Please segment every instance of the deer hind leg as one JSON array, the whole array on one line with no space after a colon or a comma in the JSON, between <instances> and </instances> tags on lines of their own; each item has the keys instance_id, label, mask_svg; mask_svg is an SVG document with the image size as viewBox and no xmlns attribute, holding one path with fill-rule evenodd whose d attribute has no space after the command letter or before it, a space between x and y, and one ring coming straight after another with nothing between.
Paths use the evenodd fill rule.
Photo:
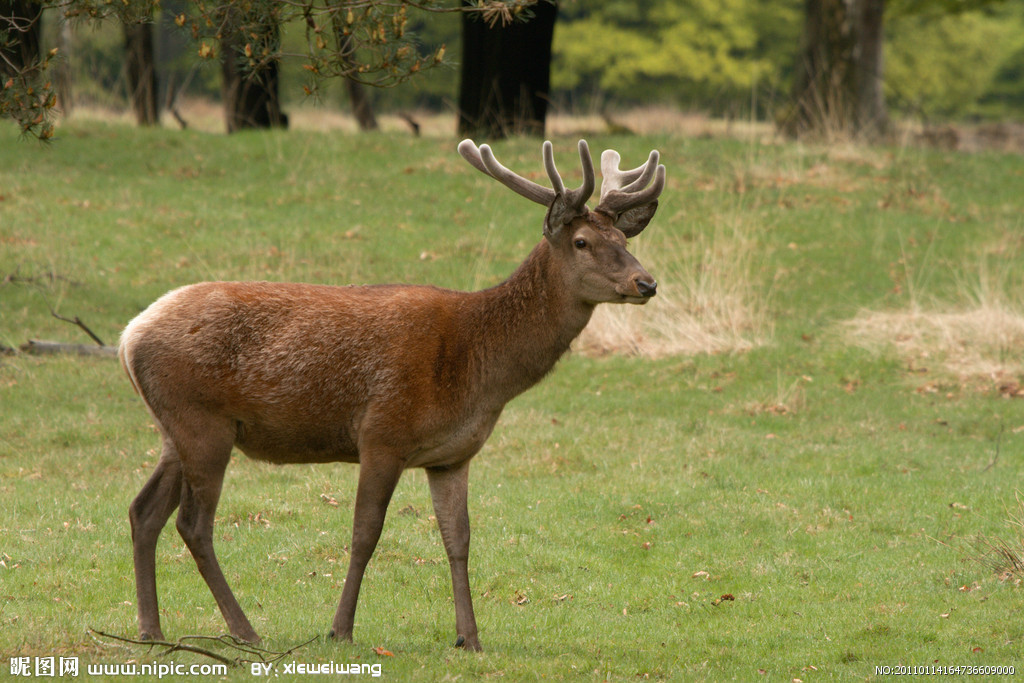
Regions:
<instances>
[{"instance_id":1,"label":"deer hind leg","mask_svg":"<svg viewBox=\"0 0 1024 683\"><path fill-rule=\"evenodd\" d=\"M153 474L129 507L137 597L139 630L141 639L163 640L158 608L155 572L155 557L158 538L171 514L178 506L181 494L182 481L181 464L173 444L165 437L162 455Z\"/></svg>"},{"instance_id":2,"label":"deer hind leg","mask_svg":"<svg viewBox=\"0 0 1024 683\"><path fill-rule=\"evenodd\" d=\"M470 527L467 502L469 462L450 468L426 469L436 516L450 565L456 614L457 646L478 652L482 649L479 641L468 578L468 556L470 540Z\"/></svg>"},{"instance_id":3,"label":"deer hind leg","mask_svg":"<svg viewBox=\"0 0 1024 683\"><path fill-rule=\"evenodd\" d=\"M354 513L353 530L349 566L342 594L329 636L334 639L351 641L357 600L365 569L375 549L382 530L388 505L403 469L403 461L389 453L372 453L362 452L360 458L360 469Z\"/></svg>"},{"instance_id":4,"label":"deer hind leg","mask_svg":"<svg viewBox=\"0 0 1024 683\"><path fill-rule=\"evenodd\" d=\"M216 558L212 539L215 514L233 442L233 430L229 425L217 426L204 431L201 439L190 439L188 448L181 449L184 482L182 486L179 512L176 522L177 529L192 554L201 575L211 591L232 635L242 640L254 643L261 641L233 594Z\"/></svg>"}]
</instances>

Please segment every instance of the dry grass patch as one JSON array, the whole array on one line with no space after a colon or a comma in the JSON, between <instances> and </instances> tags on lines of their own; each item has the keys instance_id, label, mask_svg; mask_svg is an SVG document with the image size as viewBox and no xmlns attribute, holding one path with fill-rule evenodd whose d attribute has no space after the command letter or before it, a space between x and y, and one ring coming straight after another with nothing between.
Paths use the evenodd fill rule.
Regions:
<instances>
[{"instance_id":1,"label":"dry grass patch","mask_svg":"<svg viewBox=\"0 0 1024 683\"><path fill-rule=\"evenodd\" d=\"M700 112L686 111L667 105L651 105L605 112L551 111L547 119L547 134L552 137L572 137L584 135L633 134L639 135L670 134L688 137L729 137L747 140L772 141L775 135L772 125L765 122L731 119L717 119ZM285 106L290 129L326 133L360 134L359 125L347 108L320 104L310 101L301 101ZM410 117L419 127L419 135L430 138L451 138L456 135L457 119L455 112L411 109L399 111L377 111L377 118L381 131L411 136ZM190 129L213 133L225 133L224 110L218 101L206 98L182 97L176 109ZM82 104L76 106L69 119L81 122L99 121L129 125L134 125L134 114L127 108ZM181 126L170 113L165 111L160 122L164 126L176 129Z\"/></svg>"},{"instance_id":2,"label":"dry grass patch","mask_svg":"<svg viewBox=\"0 0 1024 683\"><path fill-rule=\"evenodd\" d=\"M919 372L932 371L955 378L963 384L981 381L1005 383L1024 376L1024 295L1008 276L995 277L982 270L981 277L973 287L961 287L960 303L918 304L916 298L907 309L900 311L864 311L842 325L846 340L855 345L878 352L894 350L912 369Z\"/></svg>"},{"instance_id":3,"label":"dry grass patch","mask_svg":"<svg viewBox=\"0 0 1024 683\"><path fill-rule=\"evenodd\" d=\"M761 248L748 227L738 219L727 220L710 235L700 234L658 242L638 242L634 253L659 282L658 295L646 306L600 306L576 343L576 350L589 355L619 354L652 357L708 353L743 352L767 343L772 331L767 297L754 274L755 257Z\"/></svg>"},{"instance_id":4,"label":"dry grass patch","mask_svg":"<svg viewBox=\"0 0 1024 683\"><path fill-rule=\"evenodd\" d=\"M938 370L964 381L982 378L1002 380L1024 374L1024 315L1021 311L980 304L977 308L953 311L912 309L906 311L888 312L863 311L844 325L847 339L856 345L876 351L892 348L914 369L919 371Z\"/></svg>"},{"instance_id":5,"label":"dry grass patch","mask_svg":"<svg viewBox=\"0 0 1024 683\"><path fill-rule=\"evenodd\" d=\"M1024 579L1024 502L1021 498L1021 494L1017 491L1015 507L1007 511L1006 522L1011 531L1009 537L994 535L980 534L969 540L971 559L988 568L1002 581L1010 581L1019 586Z\"/></svg>"}]
</instances>

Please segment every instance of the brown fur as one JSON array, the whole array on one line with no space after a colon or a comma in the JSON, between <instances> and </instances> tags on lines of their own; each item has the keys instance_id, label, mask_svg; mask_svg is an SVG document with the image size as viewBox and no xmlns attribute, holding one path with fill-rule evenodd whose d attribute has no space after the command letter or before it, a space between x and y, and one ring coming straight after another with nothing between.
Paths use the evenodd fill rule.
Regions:
<instances>
[{"instance_id":1,"label":"brown fur","mask_svg":"<svg viewBox=\"0 0 1024 683\"><path fill-rule=\"evenodd\" d=\"M607 215L586 211L563 227L551 230L507 281L489 290L467 293L422 286L393 285L344 287L256 282L208 282L180 288L161 297L127 326L121 338L120 360L162 432L163 452L155 472L130 507L141 634L148 638L161 638L155 583L155 541L171 513L179 507L177 526L235 637L259 640L226 583L213 551L211 526L232 446L254 458L276 463L358 462L360 466L350 566L331 634L350 639L360 581L379 537L387 506L402 470L412 467L426 468L439 524L451 565L460 645L480 649L468 585L469 522L466 504L469 461L487 440L506 402L542 379L587 323L596 304L603 301L643 303L653 294L653 283L645 293L638 284L654 281L625 249L625 238Z\"/></svg>"}]
</instances>

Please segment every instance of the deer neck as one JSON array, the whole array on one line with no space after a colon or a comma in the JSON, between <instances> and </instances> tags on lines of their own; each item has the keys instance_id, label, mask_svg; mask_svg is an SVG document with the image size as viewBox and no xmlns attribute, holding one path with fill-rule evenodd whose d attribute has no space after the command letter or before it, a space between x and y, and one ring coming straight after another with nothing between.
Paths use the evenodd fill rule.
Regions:
<instances>
[{"instance_id":1,"label":"deer neck","mask_svg":"<svg viewBox=\"0 0 1024 683\"><path fill-rule=\"evenodd\" d=\"M547 239L541 241L515 272L502 284L475 294L477 326L467 331L474 336L481 378L493 393L507 401L537 383L549 372L590 320L594 306L574 298L572 288Z\"/></svg>"}]
</instances>

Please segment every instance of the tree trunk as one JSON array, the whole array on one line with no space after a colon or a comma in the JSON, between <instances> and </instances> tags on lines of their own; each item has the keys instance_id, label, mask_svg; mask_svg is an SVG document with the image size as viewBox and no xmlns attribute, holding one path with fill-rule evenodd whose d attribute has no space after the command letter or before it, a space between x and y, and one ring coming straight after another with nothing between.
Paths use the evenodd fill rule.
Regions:
<instances>
[{"instance_id":1,"label":"tree trunk","mask_svg":"<svg viewBox=\"0 0 1024 683\"><path fill-rule=\"evenodd\" d=\"M57 98L56 106L65 118L70 116L74 107L73 92L73 80L70 66L72 58L71 52L73 40L71 22L65 18L61 16L57 33L57 45L60 58L54 70L54 81Z\"/></svg>"},{"instance_id":2,"label":"tree trunk","mask_svg":"<svg viewBox=\"0 0 1024 683\"><path fill-rule=\"evenodd\" d=\"M889 132L889 120L883 90L883 45L884 41L883 28L884 0L863 0L859 20L860 45L857 90L856 129L870 137L877 137Z\"/></svg>"},{"instance_id":3,"label":"tree trunk","mask_svg":"<svg viewBox=\"0 0 1024 683\"><path fill-rule=\"evenodd\" d=\"M463 51L460 86L458 131L460 135L493 139L515 134L543 135L549 98L551 50L557 7L554 3L542 2L533 7L534 17L525 23L519 22L506 26L489 26L476 13L462 13Z\"/></svg>"},{"instance_id":4,"label":"tree trunk","mask_svg":"<svg viewBox=\"0 0 1024 683\"><path fill-rule=\"evenodd\" d=\"M0 45L0 73L7 78L16 77L30 70L41 58L40 46L42 3L31 0L0 0L0 30L7 30L7 37Z\"/></svg>"},{"instance_id":5,"label":"tree trunk","mask_svg":"<svg viewBox=\"0 0 1024 683\"><path fill-rule=\"evenodd\" d=\"M888 115L882 91L883 75L882 53L884 0L806 0L804 42L794 84L794 105L782 127L790 135L857 136L873 139L883 135L888 130Z\"/></svg>"},{"instance_id":6,"label":"tree trunk","mask_svg":"<svg viewBox=\"0 0 1024 683\"><path fill-rule=\"evenodd\" d=\"M356 80L345 77L345 83L353 114L361 131L370 131L379 129L378 123L374 114L372 104L367 94L365 85ZM353 55L352 36L346 33L346 24L336 18L334 28L338 45L338 57L343 67L351 69L358 68Z\"/></svg>"},{"instance_id":7,"label":"tree trunk","mask_svg":"<svg viewBox=\"0 0 1024 683\"><path fill-rule=\"evenodd\" d=\"M372 105L366 92L366 88L363 84L351 79L346 79L346 86L354 115L361 131L367 131L377 130L379 127L373 111Z\"/></svg>"},{"instance_id":8,"label":"tree trunk","mask_svg":"<svg viewBox=\"0 0 1024 683\"><path fill-rule=\"evenodd\" d=\"M223 79L222 89L228 134L246 128L288 127L288 118L280 108L278 62L274 60L252 66L245 54L248 36L255 31L252 25L247 25L245 34L238 31L223 38L221 59ZM258 27L259 39L269 44L277 44L280 30L277 24L268 23Z\"/></svg>"},{"instance_id":9,"label":"tree trunk","mask_svg":"<svg viewBox=\"0 0 1024 683\"><path fill-rule=\"evenodd\" d=\"M159 109L153 33L153 25L149 22L124 24L126 69L129 99L138 125L143 126L157 125L159 121Z\"/></svg>"}]
</instances>

